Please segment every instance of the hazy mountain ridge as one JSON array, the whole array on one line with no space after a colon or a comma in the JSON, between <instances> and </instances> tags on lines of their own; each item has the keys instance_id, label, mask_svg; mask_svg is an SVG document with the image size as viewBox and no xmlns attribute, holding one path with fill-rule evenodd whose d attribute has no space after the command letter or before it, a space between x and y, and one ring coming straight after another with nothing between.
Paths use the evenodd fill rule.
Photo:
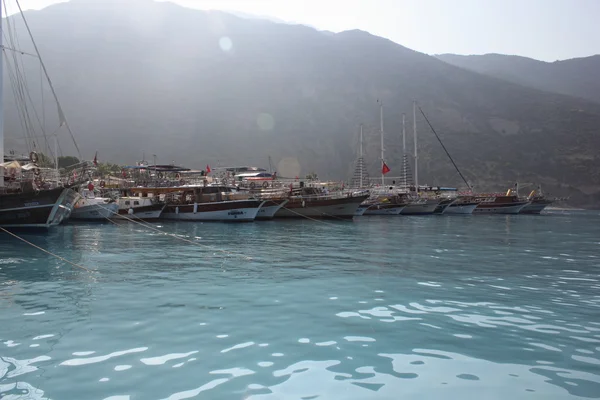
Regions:
<instances>
[{"instance_id":1,"label":"hazy mountain ridge","mask_svg":"<svg viewBox=\"0 0 600 400\"><path fill-rule=\"evenodd\" d=\"M439 59L453 65L480 73L492 76L512 82L550 92L560 93L571 96L579 97L600 103L600 55L557 61L551 63L518 56L496 54L474 55L466 56L451 54L435 55Z\"/></svg>"},{"instance_id":2,"label":"hazy mountain ridge","mask_svg":"<svg viewBox=\"0 0 600 400\"><path fill-rule=\"evenodd\" d=\"M557 194L572 194L575 204L592 205L600 203L600 161L595 150L600 147L600 105L579 99L539 91L473 73L359 30L335 34L320 32L306 26L278 24L267 21L239 18L225 13L190 10L169 3L137 2L116 8L114 2L78 0L26 14L78 140L90 159L98 149L100 161L132 163L145 152L147 159L157 153L159 162L176 162L198 168L220 164L265 165L270 154L281 174L302 175L315 170L323 177L341 179L350 177L356 151L359 122L366 125L367 153L372 177L379 174L378 98L385 104L386 162L392 169L391 175L399 175L401 163L401 112L407 113L407 128L412 138L412 99L417 99L468 179L481 189L504 189L516 180L539 184ZM418 116L421 183L458 185L462 184L433 135ZM14 114L7 115L7 130L20 130Z\"/></svg>"}]
</instances>

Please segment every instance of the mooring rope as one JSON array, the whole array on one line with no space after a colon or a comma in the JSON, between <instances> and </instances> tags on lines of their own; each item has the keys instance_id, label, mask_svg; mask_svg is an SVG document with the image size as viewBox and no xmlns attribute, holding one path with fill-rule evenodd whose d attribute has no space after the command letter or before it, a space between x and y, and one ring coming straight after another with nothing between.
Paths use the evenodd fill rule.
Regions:
<instances>
[{"instance_id":1,"label":"mooring rope","mask_svg":"<svg viewBox=\"0 0 600 400\"><path fill-rule=\"evenodd\" d=\"M126 216L113 211L99 204L97 205L120 217L154 231L197 246L203 247L212 251L218 251L230 256L238 256L242 258L247 261L252 260L252 257L247 256L240 254L234 253L223 249L215 248L209 245L204 244L197 241L193 241L179 236L174 234L163 231L153 226L149 223L140 218L136 219L133 219ZM108 220L114 223L119 226L120 225L111 220L107 217L104 217Z\"/></svg>"},{"instance_id":2,"label":"mooring rope","mask_svg":"<svg viewBox=\"0 0 600 400\"><path fill-rule=\"evenodd\" d=\"M68 260L51 252L40 247L13 233L9 231L2 227L0 227L0 230L29 245L35 248L56 258L67 263L91 273L93 271L87 268L75 263Z\"/></svg>"}]
</instances>

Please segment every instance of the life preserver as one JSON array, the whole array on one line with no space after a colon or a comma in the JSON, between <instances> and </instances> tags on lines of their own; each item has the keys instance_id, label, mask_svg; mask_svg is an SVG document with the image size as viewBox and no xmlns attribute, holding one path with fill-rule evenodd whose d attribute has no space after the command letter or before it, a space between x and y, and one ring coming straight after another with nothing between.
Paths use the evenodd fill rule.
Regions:
<instances>
[{"instance_id":1,"label":"life preserver","mask_svg":"<svg viewBox=\"0 0 600 400\"><path fill-rule=\"evenodd\" d=\"M269 185L267 181L265 181L264 183L263 181L262 187L266 189L266 187L267 189Z\"/></svg>"},{"instance_id":2,"label":"life preserver","mask_svg":"<svg viewBox=\"0 0 600 400\"><path fill-rule=\"evenodd\" d=\"M105 181L100 181L100 184L99 184L101 188L104 188L105 186Z\"/></svg>"},{"instance_id":3,"label":"life preserver","mask_svg":"<svg viewBox=\"0 0 600 400\"><path fill-rule=\"evenodd\" d=\"M38 156L36 152L35 151L31 151L29 156L32 163L36 164L38 161Z\"/></svg>"},{"instance_id":4,"label":"life preserver","mask_svg":"<svg viewBox=\"0 0 600 400\"><path fill-rule=\"evenodd\" d=\"M180 173L177 173L175 177L176 177L177 180L180 180L181 178L181 177Z\"/></svg>"},{"instance_id":5,"label":"life preserver","mask_svg":"<svg viewBox=\"0 0 600 400\"><path fill-rule=\"evenodd\" d=\"M249 186L250 186L251 189L254 189L256 185L255 182L251 182Z\"/></svg>"}]
</instances>

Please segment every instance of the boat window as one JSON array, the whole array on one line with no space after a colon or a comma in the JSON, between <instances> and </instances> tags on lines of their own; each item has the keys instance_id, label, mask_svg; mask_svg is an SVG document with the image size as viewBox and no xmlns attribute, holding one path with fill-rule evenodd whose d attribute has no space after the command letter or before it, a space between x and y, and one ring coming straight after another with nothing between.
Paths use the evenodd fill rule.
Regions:
<instances>
[{"instance_id":1,"label":"boat window","mask_svg":"<svg viewBox=\"0 0 600 400\"><path fill-rule=\"evenodd\" d=\"M130 201L125 201L125 205L130 205Z\"/></svg>"},{"instance_id":2,"label":"boat window","mask_svg":"<svg viewBox=\"0 0 600 400\"><path fill-rule=\"evenodd\" d=\"M139 201L134 201L134 205L139 205Z\"/></svg>"}]
</instances>

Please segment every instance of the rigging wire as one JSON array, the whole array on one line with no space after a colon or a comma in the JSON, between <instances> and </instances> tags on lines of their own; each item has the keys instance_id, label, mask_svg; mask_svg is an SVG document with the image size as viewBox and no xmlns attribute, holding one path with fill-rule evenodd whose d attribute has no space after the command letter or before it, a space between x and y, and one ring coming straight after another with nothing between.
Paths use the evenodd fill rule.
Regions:
<instances>
[{"instance_id":1,"label":"rigging wire","mask_svg":"<svg viewBox=\"0 0 600 400\"><path fill-rule=\"evenodd\" d=\"M59 115L60 125L64 124L71 137L71 138L76 149L77 150L79 159L83 159L82 158L81 152L77 144L73 133L67 121L61 106L60 102L56 93L54 87L40 53L27 21L21 7L19 0L15 0L22 18L25 26L28 32L35 50L35 52L39 58L41 66L45 75L52 93L57 104L58 110Z\"/></svg>"},{"instance_id":2,"label":"rigging wire","mask_svg":"<svg viewBox=\"0 0 600 400\"><path fill-rule=\"evenodd\" d=\"M43 121L41 121L30 92L26 75L21 72L25 70L23 58L23 54L40 59L35 55L19 50L20 46L16 26L12 23L11 18L6 18L6 25L8 32L3 31L3 36L7 38L12 47L2 46L2 50L6 56L8 75L10 79L16 106L20 117L20 123L25 135L29 140L26 144L27 150L31 151L37 148L37 141L33 138L38 136L30 114L33 114L43 135L46 150L53 156L52 151L50 148ZM9 49L14 67L14 72L11 66L9 56L5 50ZM8 14L6 2L3 4L5 13ZM32 106L30 112L27 100L28 99Z\"/></svg>"},{"instance_id":3,"label":"rigging wire","mask_svg":"<svg viewBox=\"0 0 600 400\"><path fill-rule=\"evenodd\" d=\"M427 117L423 111L420 106L418 107L425 120L436 137L438 141L446 153L446 154L452 163L458 173L465 183L470 190L471 186L463 175L454 161L435 130L429 121Z\"/></svg>"}]
</instances>

